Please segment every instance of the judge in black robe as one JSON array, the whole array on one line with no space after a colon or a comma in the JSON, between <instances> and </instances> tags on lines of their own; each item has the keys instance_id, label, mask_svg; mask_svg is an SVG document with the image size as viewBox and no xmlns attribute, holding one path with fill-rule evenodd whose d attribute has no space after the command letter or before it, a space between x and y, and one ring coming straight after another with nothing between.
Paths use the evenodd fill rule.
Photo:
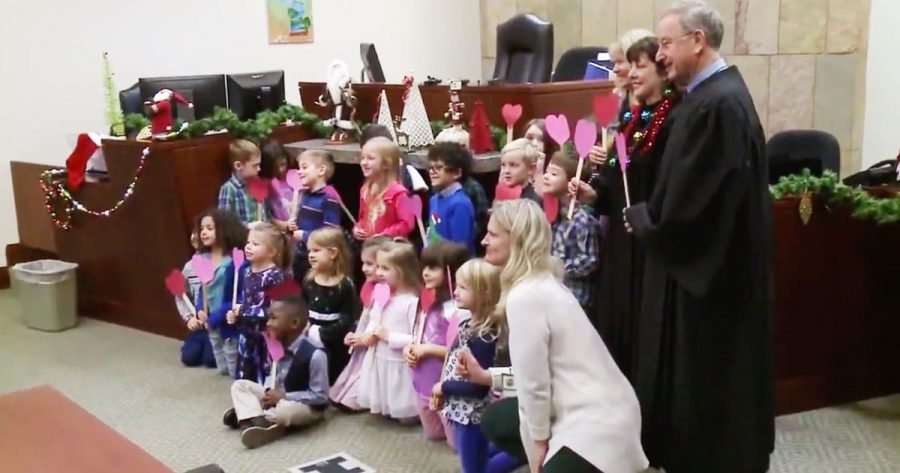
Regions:
<instances>
[{"instance_id":1,"label":"judge in black robe","mask_svg":"<svg viewBox=\"0 0 900 473\"><path fill-rule=\"evenodd\" d=\"M664 468L669 473L765 473L774 444L771 285L771 222L764 135L747 88L737 68L726 68L712 45L689 78L675 81L688 86L687 94L675 111L653 194L646 203L635 204L625 210L625 218L646 255L638 361L633 382L641 404L643 423L642 438L651 466ZM704 43L714 29L659 34L662 45L668 41L667 52L684 47L688 55L711 46ZM677 20L668 27L681 29ZM659 30L664 30L665 16L661 19Z\"/></svg>"}]
</instances>

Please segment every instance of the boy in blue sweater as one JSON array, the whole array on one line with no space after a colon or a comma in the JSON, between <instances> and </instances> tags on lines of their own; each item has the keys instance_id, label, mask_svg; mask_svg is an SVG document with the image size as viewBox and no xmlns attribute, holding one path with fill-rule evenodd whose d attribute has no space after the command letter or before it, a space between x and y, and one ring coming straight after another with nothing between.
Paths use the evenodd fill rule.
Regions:
<instances>
[{"instance_id":1,"label":"boy in blue sweater","mask_svg":"<svg viewBox=\"0 0 900 473\"><path fill-rule=\"evenodd\" d=\"M429 201L429 232L432 238L436 237L465 245L471 255L475 252L474 237L474 208L460 181L463 176L463 171L467 163L468 151L458 143L443 142L434 144L429 150L428 156L429 164L429 176L433 190L433 194Z\"/></svg>"}]
</instances>

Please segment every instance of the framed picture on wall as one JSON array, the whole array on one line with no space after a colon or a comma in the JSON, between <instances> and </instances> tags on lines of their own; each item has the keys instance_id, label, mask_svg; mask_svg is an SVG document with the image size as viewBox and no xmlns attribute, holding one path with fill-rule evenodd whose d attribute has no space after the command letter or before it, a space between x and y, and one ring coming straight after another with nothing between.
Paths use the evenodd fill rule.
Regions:
<instances>
[{"instance_id":1,"label":"framed picture on wall","mask_svg":"<svg viewBox=\"0 0 900 473\"><path fill-rule=\"evenodd\" d=\"M309 43L313 41L312 0L266 0L268 21L269 39L269 44Z\"/></svg>"}]
</instances>

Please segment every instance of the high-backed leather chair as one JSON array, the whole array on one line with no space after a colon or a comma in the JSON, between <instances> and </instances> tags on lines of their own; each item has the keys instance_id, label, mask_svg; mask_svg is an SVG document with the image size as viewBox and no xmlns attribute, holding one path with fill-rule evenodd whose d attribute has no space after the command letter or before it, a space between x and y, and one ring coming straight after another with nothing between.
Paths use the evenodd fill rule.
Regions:
<instances>
[{"instance_id":1,"label":"high-backed leather chair","mask_svg":"<svg viewBox=\"0 0 900 473\"><path fill-rule=\"evenodd\" d=\"M830 170L839 176L840 168L840 146L838 141L832 134L819 130L787 130L775 134L768 141L766 147L769 166L769 180L773 185L782 176L800 173L804 169L809 169L813 175L821 175L824 170Z\"/></svg>"},{"instance_id":2,"label":"high-backed leather chair","mask_svg":"<svg viewBox=\"0 0 900 473\"><path fill-rule=\"evenodd\" d=\"M584 77L588 61L596 59L599 53L603 52L607 52L607 48L599 47L576 47L568 50L560 57L552 74L552 82L569 81L575 81L582 80Z\"/></svg>"},{"instance_id":3,"label":"high-backed leather chair","mask_svg":"<svg viewBox=\"0 0 900 473\"><path fill-rule=\"evenodd\" d=\"M553 25L532 14L520 14L497 26L497 36L496 59L492 82L519 83L540 83L549 82L553 63Z\"/></svg>"},{"instance_id":4,"label":"high-backed leather chair","mask_svg":"<svg viewBox=\"0 0 900 473\"><path fill-rule=\"evenodd\" d=\"M138 82L127 89L120 91L119 94L120 105L123 115L134 114L139 114L143 113L143 99L141 95Z\"/></svg>"}]
</instances>

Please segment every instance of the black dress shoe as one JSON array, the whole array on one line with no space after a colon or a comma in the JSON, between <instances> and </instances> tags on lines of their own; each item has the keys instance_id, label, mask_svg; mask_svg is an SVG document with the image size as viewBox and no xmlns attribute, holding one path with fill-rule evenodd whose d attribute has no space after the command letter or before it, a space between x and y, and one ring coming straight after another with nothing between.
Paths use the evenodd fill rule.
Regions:
<instances>
[{"instance_id":1,"label":"black dress shoe","mask_svg":"<svg viewBox=\"0 0 900 473\"><path fill-rule=\"evenodd\" d=\"M239 422L234 408L228 408L223 414L222 420L223 424L227 426L232 429L236 429L239 428Z\"/></svg>"}]
</instances>

